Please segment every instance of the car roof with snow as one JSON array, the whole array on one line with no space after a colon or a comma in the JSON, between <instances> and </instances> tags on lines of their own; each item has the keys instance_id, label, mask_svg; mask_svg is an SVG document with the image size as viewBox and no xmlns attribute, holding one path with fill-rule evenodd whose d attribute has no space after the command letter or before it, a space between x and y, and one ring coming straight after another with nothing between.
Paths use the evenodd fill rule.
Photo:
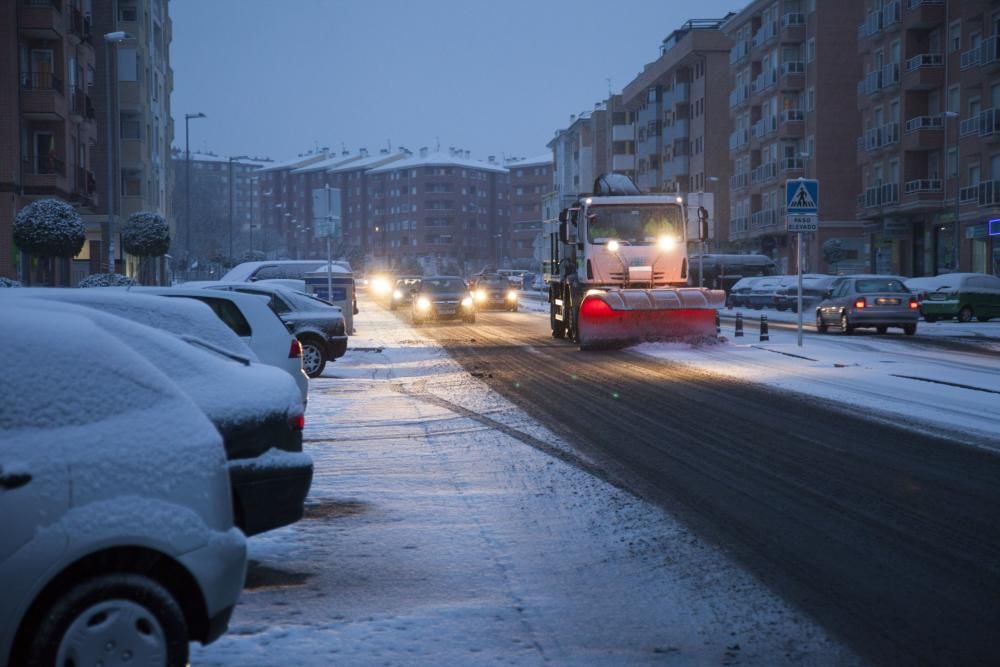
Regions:
<instances>
[{"instance_id":1,"label":"car roof with snow","mask_svg":"<svg viewBox=\"0 0 1000 667\"><path fill-rule=\"evenodd\" d=\"M996 278L988 274L976 273L947 273L935 276L919 277L906 279L905 282L908 288L915 290L930 291L952 288L957 288L963 284L968 278L977 277L981 277Z\"/></svg>"}]
</instances>

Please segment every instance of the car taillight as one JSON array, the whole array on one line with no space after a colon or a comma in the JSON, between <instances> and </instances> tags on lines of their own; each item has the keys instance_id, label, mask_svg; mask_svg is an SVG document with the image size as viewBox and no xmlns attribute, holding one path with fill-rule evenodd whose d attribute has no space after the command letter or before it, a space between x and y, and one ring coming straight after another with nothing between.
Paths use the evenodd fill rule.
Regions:
<instances>
[{"instance_id":1,"label":"car taillight","mask_svg":"<svg viewBox=\"0 0 1000 667\"><path fill-rule=\"evenodd\" d=\"M915 309L919 308L918 298L914 297L909 298L909 308L911 309Z\"/></svg>"},{"instance_id":2,"label":"car taillight","mask_svg":"<svg viewBox=\"0 0 1000 667\"><path fill-rule=\"evenodd\" d=\"M303 430L305 422L304 414L299 414L288 419L288 423L290 428L294 430Z\"/></svg>"},{"instance_id":3,"label":"car taillight","mask_svg":"<svg viewBox=\"0 0 1000 667\"><path fill-rule=\"evenodd\" d=\"M291 344L288 355L288 358L301 358L302 354L302 347L299 341L293 338Z\"/></svg>"},{"instance_id":4,"label":"car taillight","mask_svg":"<svg viewBox=\"0 0 1000 667\"><path fill-rule=\"evenodd\" d=\"M858 309L862 309L866 307L866 302L865 298L858 298L854 303L854 308Z\"/></svg>"}]
</instances>

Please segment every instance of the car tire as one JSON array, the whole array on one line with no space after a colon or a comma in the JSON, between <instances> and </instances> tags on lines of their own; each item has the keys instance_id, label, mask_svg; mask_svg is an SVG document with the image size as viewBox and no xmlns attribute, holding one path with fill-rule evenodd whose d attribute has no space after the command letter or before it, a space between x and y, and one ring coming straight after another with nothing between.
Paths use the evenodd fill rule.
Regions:
<instances>
[{"instance_id":1,"label":"car tire","mask_svg":"<svg viewBox=\"0 0 1000 667\"><path fill-rule=\"evenodd\" d=\"M824 334L828 332L828 325L823 322L822 317L819 311L816 311L816 328L818 332Z\"/></svg>"},{"instance_id":2,"label":"car tire","mask_svg":"<svg viewBox=\"0 0 1000 667\"><path fill-rule=\"evenodd\" d=\"M915 324L910 324L903 327L904 334L909 335L913 335L916 333L917 325Z\"/></svg>"},{"instance_id":3,"label":"car tire","mask_svg":"<svg viewBox=\"0 0 1000 667\"><path fill-rule=\"evenodd\" d=\"M475 314L473 314L464 318L463 317L463 321L468 324L474 324L476 320L476 318Z\"/></svg>"},{"instance_id":4,"label":"car tire","mask_svg":"<svg viewBox=\"0 0 1000 667\"><path fill-rule=\"evenodd\" d=\"M850 323L848 316L846 312L842 312L840 319L840 326L842 335L849 335L853 333L854 327Z\"/></svg>"},{"instance_id":5,"label":"car tire","mask_svg":"<svg viewBox=\"0 0 1000 667\"><path fill-rule=\"evenodd\" d=\"M958 321L962 323L967 323L972 321L974 315L973 310L970 306L963 306L957 316Z\"/></svg>"},{"instance_id":6,"label":"car tire","mask_svg":"<svg viewBox=\"0 0 1000 667\"><path fill-rule=\"evenodd\" d=\"M315 378L321 375L325 367L327 360L322 344L318 341L311 338L300 339L300 343L302 347L302 357L303 369L310 378Z\"/></svg>"},{"instance_id":7,"label":"car tire","mask_svg":"<svg viewBox=\"0 0 1000 667\"><path fill-rule=\"evenodd\" d=\"M115 661L129 661L137 665L185 666L188 660L188 630L183 611L174 596L158 582L144 575L123 572L95 576L74 585L41 613L40 621L27 645L22 664L66 665L101 664L109 644L116 647Z\"/></svg>"},{"instance_id":8,"label":"car tire","mask_svg":"<svg viewBox=\"0 0 1000 667\"><path fill-rule=\"evenodd\" d=\"M885 334L887 331L887 326L883 325L878 325L880 326L876 326L876 332L879 334Z\"/></svg>"}]
</instances>

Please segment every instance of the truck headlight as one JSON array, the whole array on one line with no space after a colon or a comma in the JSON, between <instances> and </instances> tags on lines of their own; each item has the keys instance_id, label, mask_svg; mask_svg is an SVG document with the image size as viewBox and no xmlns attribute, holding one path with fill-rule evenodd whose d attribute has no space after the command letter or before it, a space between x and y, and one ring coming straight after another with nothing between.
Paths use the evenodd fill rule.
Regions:
<instances>
[{"instance_id":1,"label":"truck headlight","mask_svg":"<svg viewBox=\"0 0 1000 667\"><path fill-rule=\"evenodd\" d=\"M470 297L466 297L462 299L461 303L462 307L467 308L472 308L474 303L472 298Z\"/></svg>"},{"instance_id":2,"label":"truck headlight","mask_svg":"<svg viewBox=\"0 0 1000 667\"><path fill-rule=\"evenodd\" d=\"M426 311L430 310L431 306L430 300L426 297L421 296L417 299L416 304L417 309L422 311Z\"/></svg>"},{"instance_id":3,"label":"truck headlight","mask_svg":"<svg viewBox=\"0 0 1000 667\"><path fill-rule=\"evenodd\" d=\"M671 236L661 236L658 240L658 247L663 251L669 251L674 249L677 243L676 239Z\"/></svg>"},{"instance_id":4,"label":"truck headlight","mask_svg":"<svg viewBox=\"0 0 1000 667\"><path fill-rule=\"evenodd\" d=\"M618 252L620 246L617 240L612 240L607 242L607 250L612 253Z\"/></svg>"}]
</instances>

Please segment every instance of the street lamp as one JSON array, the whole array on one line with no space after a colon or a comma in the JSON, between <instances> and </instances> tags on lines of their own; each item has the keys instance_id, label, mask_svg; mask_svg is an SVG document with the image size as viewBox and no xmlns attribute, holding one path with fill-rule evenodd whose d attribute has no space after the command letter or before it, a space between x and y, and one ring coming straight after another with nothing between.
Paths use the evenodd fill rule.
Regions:
<instances>
[{"instance_id":1,"label":"street lamp","mask_svg":"<svg viewBox=\"0 0 1000 667\"><path fill-rule=\"evenodd\" d=\"M250 212L249 235L249 252L252 260L254 257L254 246L253 242L254 220L254 209L255 187L256 183L259 181L259 177L254 176L249 178L250 184Z\"/></svg>"},{"instance_id":2,"label":"street lamp","mask_svg":"<svg viewBox=\"0 0 1000 667\"><path fill-rule=\"evenodd\" d=\"M111 84L111 59L110 54L112 45L134 37L123 31L117 31L104 34L105 46L105 70L108 137L107 154L107 224L108 246L108 273L115 273L114 211L114 155L117 145L114 140L114 131L115 125L112 105Z\"/></svg>"},{"instance_id":3,"label":"street lamp","mask_svg":"<svg viewBox=\"0 0 1000 667\"><path fill-rule=\"evenodd\" d=\"M242 155L228 158L228 177L229 199L229 244L228 259L230 268L234 267L233 250L233 221L234 217L233 192L233 162L238 160L249 159L249 156Z\"/></svg>"},{"instance_id":4,"label":"street lamp","mask_svg":"<svg viewBox=\"0 0 1000 667\"><path fill-rule=\"evenodd\" d=\"M955 151L956 149L955 174L954 230L953 235L954 269L957 273L960 269L960 226L959 222L960 210L960 133L956 131ZM959 113L955 111L944 111L942 114L943 119L955 119L957 124ZM948 151L947 145L948 133L947 123L943 121L944 126L945 156L946 171L948 159L947 155Z\"/></svg>"},{"instance_id":5,"label":"street lamp","mask_svg":"<svg viewBox=\"0 0 1000 667\"><path fill-rule=\"evenodd\" d=\"M185 136L186 152L185 201L185 238L186 262L189 267L190 263L190 258L192 250L191 238L190 189L190 157L189 134L189 121L192 119L205 118L206 116L203 112L189 114L185 114Z\"/></svg>"}]
</instances>

